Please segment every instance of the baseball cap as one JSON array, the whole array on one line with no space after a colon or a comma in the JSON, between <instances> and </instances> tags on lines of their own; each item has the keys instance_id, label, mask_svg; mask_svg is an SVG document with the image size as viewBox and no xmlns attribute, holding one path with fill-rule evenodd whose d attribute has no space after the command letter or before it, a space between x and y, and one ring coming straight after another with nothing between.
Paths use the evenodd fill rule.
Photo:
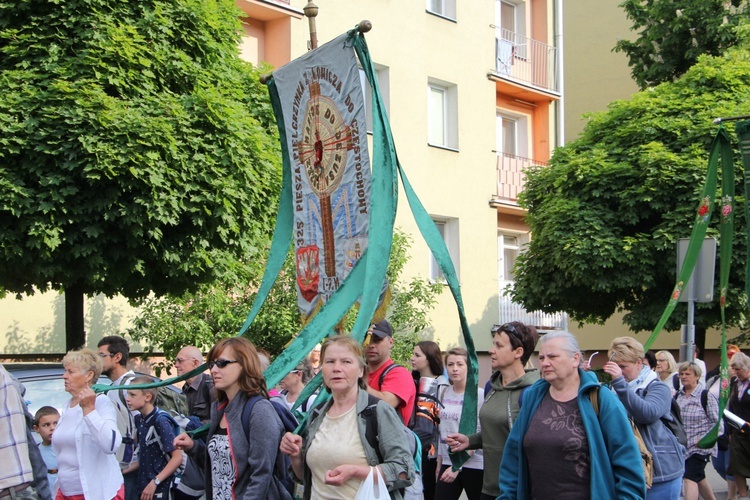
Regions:
<instances>
[{"instance_id":1,"label":"baseball cap","mask_svg":"<svg viewBox=\"0 0 750 500\"><path fill-rule=\"evenodd\" d=\"M380 338L393 337L393 330L390 324L387 320L381 320L381 321L373 325L372 333Z\"/></svg>"}]
</instances>

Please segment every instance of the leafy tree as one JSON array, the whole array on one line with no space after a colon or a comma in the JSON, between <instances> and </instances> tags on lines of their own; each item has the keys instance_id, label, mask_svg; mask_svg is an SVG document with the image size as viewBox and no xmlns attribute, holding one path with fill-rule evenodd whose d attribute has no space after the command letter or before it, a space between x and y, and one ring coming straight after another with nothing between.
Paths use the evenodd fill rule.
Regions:
<instances>
[{"instance_id":1,"label":"leafy tree","mask_svg":"<svg viewBox=\"0 0 750 500\"><path fill-rule=\"evenodd\" d=\"M33 294L35 290L60 289L66 291L67 349L83 344L83 294L121 294L130 298L181 292L213 280L219 269L241 256L249 260L257 253L256 244L268 231L280 178L278 147L272 131L273 119L265 88L257 82L258 71L238 58L239 14L232 0L147 0L131 2L96 0L26 0L0 3L0 217L0 292Z\"/></svg>"},{"instance_id":2,"label":"leafy tree","mask_svg":"<svg viewBox=\"0 0 750 500\"><path fill-rule=\"evenodd\" d=\"M709 146L717 127L711 121L716 117L748 114L750 98L750 50L737 48L722 57L702 57L682 78L636 94L631 100L611 103L607 112L595 114L578 140L556 150L548 168L529 169L521 204L529 210L527 219L533 236L527 251L518 258L515 287L509 294L528 310L567 311L575 321L603 322L617 311L628 311L623 319L633 331L652 330L663 311L675 282L676 241L690 235L705 177ZM748 312L744 298L745 232L743 180L739 158L735 158L736 181L735 235L726 320L731 324L741 325ZM720 323L718 303L697 304L696 326L706 328ZM673 315L666 328L675 331L685 314L684 303ZM708 236L718 236L718 217L715 213Z\"/></svg>"},{"instance_id":3,"label":"leafy tree","mask_svg":"<svg viewBox=\"0 0 750 500\"><path fill-rule=\"evenodd\" d=\"M244 322L260 285L265 259L234 261L220 280L202 285L195 291L178 296L169 294L163 297L150 297L142 301L140 311L129 334L133 339L146 341L150 353L161 351L170 359L185 345L196 345L206 352L218 339L237 334ZM416 277L405 283L401 278L404 266L409 259L408 252L412 239L398 228L394 235L394 243L387 273L391 289L389 318L395 331L396 347L393 351L401 362L408 361L413 347L420 339L416 333L429 326L428 312L435 306L437 294L442 292L442 286ZM301 328L297 301L293 252L290 252L280 275L259 314L247 331L248 338L274 355L278 354ZM355 310L354 308L344 321L345 330L353 325Z\"/></svg>"},{"instance_id":4,"label":"leafy tree","mask_svg":"<svg viewBox=\"0 0 750 500\"><path fill-rule=\"evenodd\" d=\"M619 5L625 10L628 19L633 23L631 30L638 31L638 37L633 41L620 39L613 50L624 53L628 56L632 76L641 89L664 82L671 82L686 72L704 54L717 56L738 43L736 27L743 19L747 19L747 2L743 0L681 0L677 2L670 0L626 0Z\"/></svg>"}]
</instances>

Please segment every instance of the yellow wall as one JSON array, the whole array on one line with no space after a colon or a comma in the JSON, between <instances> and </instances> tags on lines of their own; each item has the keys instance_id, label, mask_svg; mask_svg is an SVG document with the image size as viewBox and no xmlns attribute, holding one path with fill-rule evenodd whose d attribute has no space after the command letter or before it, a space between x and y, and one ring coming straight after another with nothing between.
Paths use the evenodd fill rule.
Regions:
<instances>
[{"instance_id":1,"label":"yellow wall","mask_svg":"<svg viewBox=\"0 0 750 500\"><path fill-rule=\"evenodd\" d=\"M630 69L627 65L627 56L623 53L613 53L612 49L619 39L632 39L635 35L629 31L630 24L618 2L607 0L577 0L563 2L564 63L565 136L566 142L575 139L583 129L586 122L581 115L588 112L605 110L610 102L620 99L626 99L639 90L630 76Z\"/></svg>"}]
</instances>

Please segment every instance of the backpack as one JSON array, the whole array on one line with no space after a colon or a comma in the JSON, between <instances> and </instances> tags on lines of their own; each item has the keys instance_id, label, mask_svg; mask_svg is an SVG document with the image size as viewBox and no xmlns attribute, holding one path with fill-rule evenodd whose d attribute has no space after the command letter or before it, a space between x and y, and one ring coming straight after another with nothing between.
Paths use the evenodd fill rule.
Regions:
<instances>
[{"instance_id":1,"label":"backpack","mask_svg":"<svg viewBox=\"0 0 750 500\"><path fill-rule=\"evenodd\" d=\"M178 424L182 432L193 429L187 428L197 420L189 416L189 411L185 395L166 386L161 386L157 388L157 397L154 405L171 416ZM129 384L136 375L126 375L123 379L121 385ZM124 396L120 390L120 396L124 404ZM160 379L154 379L155 383ZM200 427L200 422L197 427L192 428Z\"/></svg>"},{"instance_id":2,"label":"backpack","mask_svg":"<svg viewBox=\"0 0 750 500\"><path fill-rule=\"evenodd\" d=\"M116 412L118 429L122 437L122 442L115 455L120 465L121 469L128 466L136 459L135 454L137 439L136 427L134 418L125 401L124 389L117 390L119 399L113 402ZM120 385L125 385L126 378L122 378ZM129 381L132 377L126 379Z\"/></svg>"},{"instance_id":3,"label":"backpack","mask_svg":"<svg viewBox=\"0 0 750 500\"><path fill-rule=\"evenodd\" d=\"M368 394L368 406L360 413L365 420L365 436L368 443L376 452L379 462L383 463L383 457L379 449L378 432L377 406L380 399ZM406 426L402 424L403 429L413 457L416 472L421 474L422 450L421 440L417 434ZM311 420L315 415L314 413Z\"/></svg>"},{"instance_id":4,"label":"backpack","mask_svg":"<svg viewBox=\"0 0 750 500\"><path fill-rule=\"evenodd\" d=\"M273 474L279 480L281 484L292 496L294 495L295 483L289 473L291 466L291 458L277 450L277 456ZM281 420L285 432L294 432L298 426L298 422L292 413L287 409L285 405L277 401L269 400L277 414ZM241 418L242 426L246 436L250 439L249 427L250 415L255 404L264 397L256 395L248 399L242 411Z\"/></svg>"},{"instance_id":5,"label":"backpack","mask_svg":"<svg viewBox=\"0 0 750 500\"><path fill-rule=\"evenodd\" d=\"M406 426L416 434L420 441L421 449L430 451L431 456L436 453L435 446L439 438L440 409L443 405L436 395L422 393L418 392L418 381L414 380L416 391L415 399L412 414ZM385 369L381 374L379 378L379 390L381 389L386 376L391 370L397 367L403 367L397 364L392 364Z\"/></svg>"},{"instance_id":6,"label":"backpack","mask_svg":"<svg viewBox=\"0 0 750 500\"><path fill-rule=\"evenodd\" d=\"M681 410L678 403L674 398L670 398L670 413L659 418L666 428L667 427L676 438L679 443L687 449L687 438L683 422L681 416ZM649 385L654 382L650 382L643 390L643 397L645 398L647 394Z\"/></svg>"},{"instance_id":7,"label":"backpack","mask_svg":"<svg viewBox=\"0 0 750 500\"><path fill-rule=\"evenodd\" d=\"M635 424L632 418L628 418L632 431L638 446L642 461L642 467L647 490L652 486L653 480L653 457L647 447L639 430ZM594 411L598 419L599 413L599 407L598 403L599 391L600 386L597 385L596 387L589 390L588 395Z\"/></svg>"},{"instance_id":8,"label":"backpack","mask_svg":"<svg viewBox=\"0 0 750 500\"><path fill-rule=\"evenodd\" d=\"M168 462L172 457L165 449L162 440L155 426L150 427L143 444L147 446L156 442ZM179 435L182 431L182 429L175 419L167 412L157 407L155 421L166 420L172 428L173 432L175 436ZM182 463L173 474L171 478L175 485L179 485L186 469L189 458L184 451L182 454Z\"/></svg>"}]
</instances>

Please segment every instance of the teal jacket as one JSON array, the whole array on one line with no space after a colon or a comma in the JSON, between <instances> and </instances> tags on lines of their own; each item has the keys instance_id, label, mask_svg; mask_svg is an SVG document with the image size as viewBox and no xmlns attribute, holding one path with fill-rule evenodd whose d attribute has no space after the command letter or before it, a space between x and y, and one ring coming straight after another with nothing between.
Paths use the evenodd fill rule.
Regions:
<instances>
[{"instance_id":1,"label":"teal jacket","mask_svg":"<svg viewBox=\"0 0 750 500\"><path fill-rule=\"evenodd\" d=\"M581 382L578 394L578 402L588 442L590 455L591 499L644 499L646 494L645 480L642 474L640 453L624 408L613 393L605 388L599 391L599 413L598 418L590 402L587 392L599 384L594 374L579 370ZM527 460L523 447L523 440L531 420L541 401L548 391L550 384L544 380L540 380L524 391L522 408L507 440L502 460L499 481L501 493L499 500L526 499L530 497L530 490Z\"/></svg>"}]
</instances>

